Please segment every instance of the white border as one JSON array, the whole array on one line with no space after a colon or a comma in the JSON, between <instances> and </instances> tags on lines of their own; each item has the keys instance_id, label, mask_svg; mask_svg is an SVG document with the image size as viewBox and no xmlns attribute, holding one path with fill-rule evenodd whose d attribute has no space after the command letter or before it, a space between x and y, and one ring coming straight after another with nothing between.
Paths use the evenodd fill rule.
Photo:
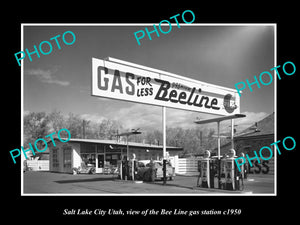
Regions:
<instances>
[{"instance_id":1,"label":"white border","mask_svg":"<svg viewBox=\"0 0 300 225\"><path fill-rule=\"evenodd\" d=\"M274 77L276 77L274 84L274 142L278 141L277 140L277 77L274 69ZM277 151L275 151L275 145L274 148L274 182L274 196L277 196ZM274 29L274 67L278 66L277 65L277 24L275 24Z\"/></svg>"},{"instance_id":2,"label":"white border","mask_svg":"<svg viewBox=\"0 0 300 225\"><path fill-rule=\"evenodd\" d=\"M243 194L224 194L219 193L213 194L193 194L187 193L169 194L165 193L141 194L97 194L93 193L89 194L73 194L65 193L67 194L53 193L42 193L38 194L24 193L24 189L23 162L25 157L21 153L21 196L277 196L277 153L274 148L274 193L257 193L251 194L247 193ZM158 25L158 23L92 23L21 23L21 51L24 51L24 26L149 26ZM274 26L274 68L277 64L277 23L203 23L181 24L180 22L180 26ZM24 140L23 138L24 134L23 120L24 106L24 64L21 60L21 145L19 146L23 146ZM274 142L278 141L277 140L277 79L275 79L274 86ZM172 26L177 26L177 23L171 23ZM167 24L160 24L164 26L167 26ZM274 77L276 77L275 74L275 69L274 72Z\"/></svg>"}]
</instances>

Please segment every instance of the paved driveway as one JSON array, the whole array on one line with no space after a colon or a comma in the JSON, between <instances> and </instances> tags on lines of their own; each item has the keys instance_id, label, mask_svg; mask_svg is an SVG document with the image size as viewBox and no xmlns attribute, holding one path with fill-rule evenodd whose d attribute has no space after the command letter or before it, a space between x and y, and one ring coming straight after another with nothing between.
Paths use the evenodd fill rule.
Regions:
<instances>
[{"instance_id":1,"label":"paved driveway","mask_svg":"<svg viewBox=\"0 0 300 225\"><path fill-rule=\"evenodd\" d=\"M112 195L125 194L201 194L231 194L236 192L225 192L217 190L195 189L197 177L176 176L173 181L167 181L167 185L163 185L161 181L156 181L153 183L134 183L127 181L121 181L110 175L95 174L95 175L82 174L76 175L56 173L30 171L23 174L24 176L24 194L108 194ZM262 179L256 178L245 182L245 191L248 192L250 191L254 193L273 193L273 179Z\"/></svg>"}]
</instances>

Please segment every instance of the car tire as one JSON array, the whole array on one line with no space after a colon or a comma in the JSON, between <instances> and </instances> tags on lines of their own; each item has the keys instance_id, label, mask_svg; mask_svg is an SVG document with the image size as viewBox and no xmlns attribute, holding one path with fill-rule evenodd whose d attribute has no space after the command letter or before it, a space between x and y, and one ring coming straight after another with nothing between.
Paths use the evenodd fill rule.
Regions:
<instances>
[{"instance_id":1,"label":"car tire","mask_svg":"<svg viewBox=\"0 0 300 225\"><path fill-rule=\"evenodd\" d=\"M150 181L153 182L155 181L156 175L156 170L151 170L150 177Z\"/></svg>"},{"instance_id":2,"label":"car tire","mask_svg":"<svg viewBox=\"0 0 300 225\"><path fill-rule=\"evenodd\" d=\"M91 168L91 171L90 169L89 174L95 174L95 168Z\"/></svg>"},{"instance_id":3,"label":"car tire","mask_svg":"<svg viewBox=\"0 0 300 225\"><path fill-rule=\"evenodd\" d=\"M150 181L150 171L148 170L149 171L145 171L145 173L143 175L143 181L147 181L145 182Z\"/></svg>"}]
</instances>

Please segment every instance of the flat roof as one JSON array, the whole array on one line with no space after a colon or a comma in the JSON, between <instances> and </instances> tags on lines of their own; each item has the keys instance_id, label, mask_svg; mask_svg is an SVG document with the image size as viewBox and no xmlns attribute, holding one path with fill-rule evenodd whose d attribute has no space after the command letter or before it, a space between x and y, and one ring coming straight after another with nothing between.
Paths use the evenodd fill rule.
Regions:
<instances>
[{"instance_id":1,"label":"flat roof","mask_svg":"<svg viewBox=\"0 0 300 225\"><path fill-rule=\"evenodd\" d=\"M127 142L114 140L108 140L90 139L82 139L72 138L67 142L65 143L72 142L88 143L97 144L105 144L122 146L126 147L127 146ZM148 144L132 142L128 142L129 147L147 148L158 149L162 149L163 147L162 145ZM181 147L167 146L166 147L167 150L176 151L183 151L183 148Z\"/></svg>"}]
</instances>

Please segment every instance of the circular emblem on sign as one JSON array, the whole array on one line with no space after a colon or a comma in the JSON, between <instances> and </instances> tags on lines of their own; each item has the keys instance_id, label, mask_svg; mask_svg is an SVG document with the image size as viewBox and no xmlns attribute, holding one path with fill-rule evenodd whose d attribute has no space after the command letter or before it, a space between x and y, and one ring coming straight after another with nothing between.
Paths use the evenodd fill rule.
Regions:
<instances>
[{"instance_id":1,"label":"circular emblem on sign","mask_svg":"<svg viewBox=\"0 0 300 225\"><path fill-rule=\"evenodd\" d=\"M231 107L230 101L232 97L232 95L230 94L228 94L224 96L224 99L223 104L225 109L228 113L232 113L237 107L236 105L232 106Z\"/></svg>"},{"instance_id":2,"label":"circular emblem on sign","mask_svg":"<svg viewBox=\"0 0 300 225\"><path fill-rule=\"evenodd\" d=\"M228 152L228 156L231 158L234 158L236 155L236 151L234 149L230 149Z\"/></svg>"},{"instance_id":3,"label":"circular emblem on sign","mask_svg":"<svg viewBox=\"0 0 300 225\"><path fill-rule=\"evenodd\" d=\"M205 150L204 154L204 158L209 158L211 154L210 151L206 150Z\"/></svg>"}]
</instances>

